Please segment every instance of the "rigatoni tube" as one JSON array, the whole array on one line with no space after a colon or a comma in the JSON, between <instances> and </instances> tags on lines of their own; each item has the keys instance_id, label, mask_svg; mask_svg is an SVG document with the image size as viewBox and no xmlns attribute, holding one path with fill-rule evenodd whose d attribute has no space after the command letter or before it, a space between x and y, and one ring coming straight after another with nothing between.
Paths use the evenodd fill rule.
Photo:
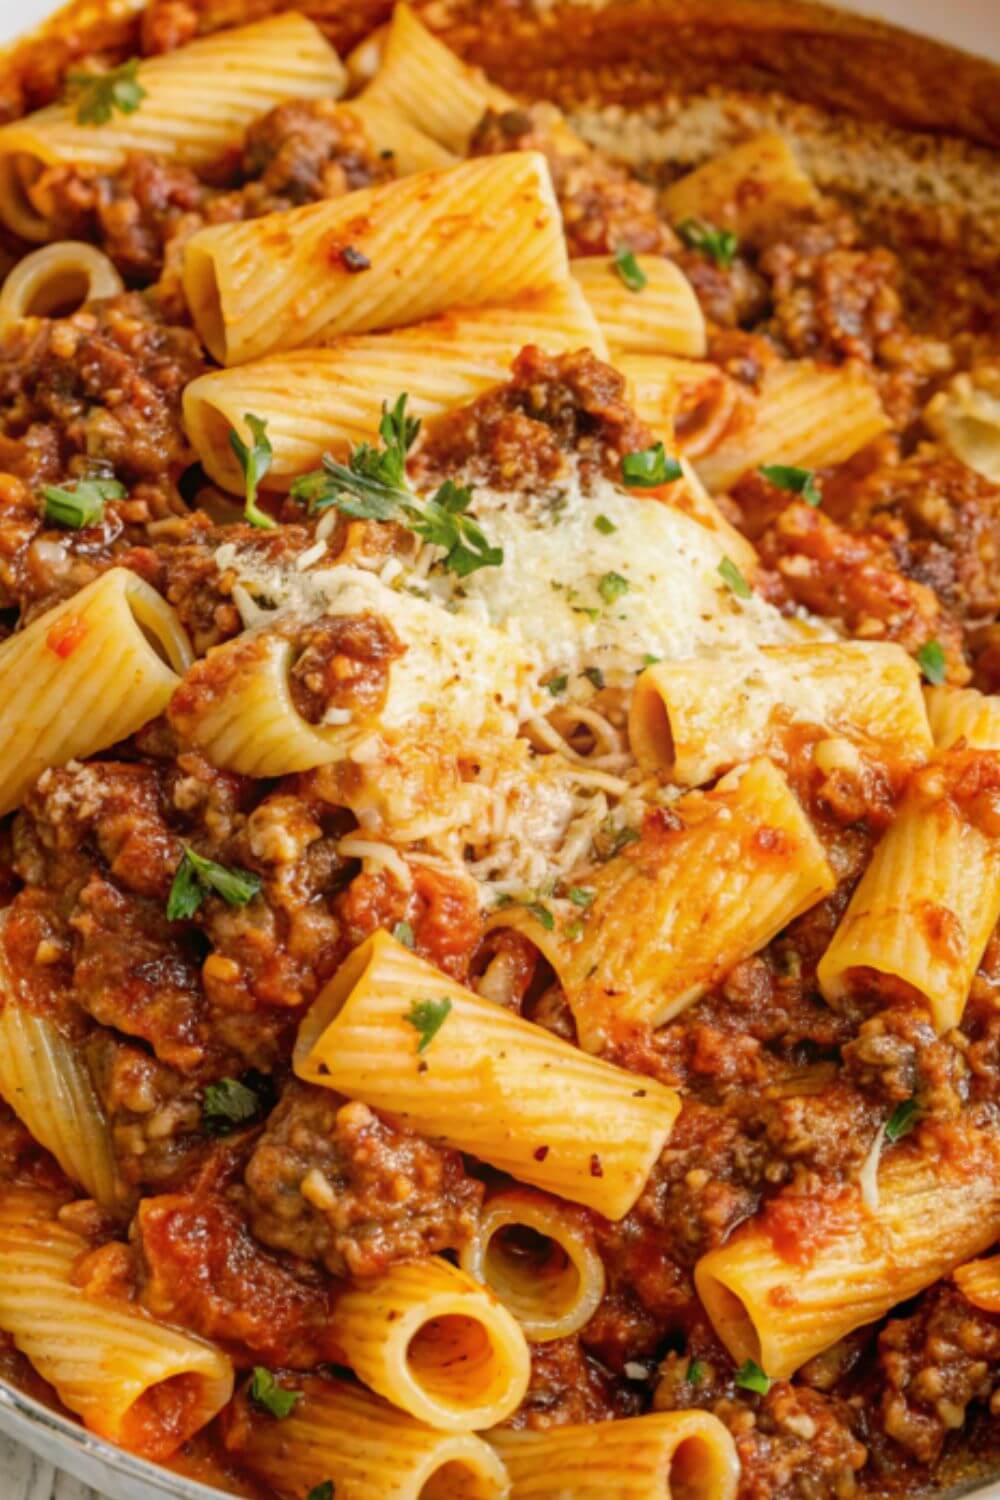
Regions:
<instances>
[{"instance_id":1,"label":"rigatoni tube","mask_svg":"<svg viewBox=\"0 0 1000 1500\"><path fill-rule=\"evenodd\" d=\"M618 1219L635 1203L671 1129L681 1104L675 1091L589 1056L545 1030L474 994L380 931L355 950L320 995L301 1025L294 1056L295 1071L305 1080L337 1090L394 1116L422 1134L444 1141L529 1183Z\"/></svg>"},{"instance_id":2,"label":"rigatoni tube","mask_svg":"<svg viewBox=\"0 0 1000 1500\"><path fill-rule=\"evenodd\" d=\"M339 336L413 323L454 307L501 303L565 279L568 265L560 215L545 158L537 152L521 152L469 161L248 222L213 225L194 235L185 248L183 283L192 316L203 341L220 364L240 364L280 350L325 343Z\"/></svg>"},{"instance_id":3,"label":"rigatoni tube","mask_svg":"<svg viewBox=\"0 0 1000 1500\"><path fill-rule=\"evenodd\" d=\"M739 1465L733 1438L720 1420L706 1411L690 1410L646 1415L612 1422L552 1427L535 1431L496 1431L488 1439L504 1461L512 1483L511 1500L667 1500L734 1500L739 1476Z\"/></svg>"},{"instance_id":4,"label":"rigatoni tube","mask_svg":"<svg viewBox=\"0 0 1000 1500\"><path fill-rule=\"evenodd\" d=\"M693 287L679 267L661 256L635 256L635 263L643 283L637 291L627 286L613 259L607 256L581 257L570 261L570 271L584 293L612 351L702 357L706 350L705 319Z\"/></svg>"},{"instance_id":5,"label":"rigatoni tube","mask_svg":"<svg viewBox=\"0 0 1000 1500\"><path fill-rule=\"evenodd\" d=\"M867 1207L858 1188L846 1188L839 1198L814 1201L786 1192L770 1203L761 1216L740 1228L725 1245L701 1258L695 1270L696 1288L718 1334L737 1364L752 1358L771 1378L788 1379L800 1366L859 1327L871 1323L991 1245L1000 1231L1000 1148L990 1136L956 1126L943 1128L943 1136L926 1126L919 1139L886 1150L877 1178L877 1207Z\"/></svg>"},{"instance_id":6,"label":"rigatoni tube","mask_svg":"<svg viewBox=\"0 0 1000 1500\"><path fill-rule=\"evenodd\" d=\"M488 1288L440 1257L397 1264L382 1275L354 1283L338 1299L333 1318L333 1331L347 1362L365 1384L415 1418L443 1431L462 1432L479 1430L504 1421L520 1405L529 1383L531 1363L525 1336L514 1317Z\"/></svg>"}]
</instances>

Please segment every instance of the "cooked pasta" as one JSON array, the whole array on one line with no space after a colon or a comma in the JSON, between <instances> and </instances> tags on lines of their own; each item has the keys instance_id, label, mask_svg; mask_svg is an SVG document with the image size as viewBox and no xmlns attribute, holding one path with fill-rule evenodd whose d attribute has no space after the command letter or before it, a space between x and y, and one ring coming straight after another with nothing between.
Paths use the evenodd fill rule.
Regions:
<instances>
[{"instance_id":1,"label":"cooked pasta","mask_svg":"<svg viewBox=\"0 0 1000 1500\"><path fill-rule=\"evenodd\" d=\"M954 1270L953 1279L964 1297L975 1306L991 1313L1000 1313L1000 1257L993 1255L986 1258L968 1262Z\"/></svg>"},{"instance_id":2,"label":"cooked pasta","mask_svg":"<svg viewBox=\"0 0 1000 1500\"><path fill-rule=\"evenodd\" d=\"M660 257L638 256L635 262L643 284L637 291L628 286L613 261L605 257L574 258L569 268L579 283L612 351L653 355L660 354L700 357L706 352L705 319L692 286L677 265Z\"/></svg>"},{"instance_id":3,"label":"cooked pasta","mask_svg":"<svg viewBox=\"0 0 1000 1500\"><path fill-rule=\"evenodd\" d=\"M381 932L355 951L321 995L300 1028L294 1059L298 1076L389 1111L413 1128L451 1142L523 1181L594 1208L611 1218L620 1218L635 1201L676 1117L680 1101L672 1090L654 1083L637 1090L629 1073L592 1058L463 988ZM432 1004L446 1018L424 1058L411 1006Z\"/></svg>"},{"instance_id":4,"label":"cooked pasta","mask_svg":"<svg viewBox=\"0 0 1000 1500\"><path fill-rule=\"evenodd\" d=\"M732 1500L736 1493L739 1468L732 1436L717 1418L703 1411L674 1411L627 1419L607 1427L600 1425L552 1427L546 1430L493 1432L489 1439L506 1465L512 1483L511 1500L572 1496L577 1500L598 1500L611 1494L624 1500Z\"/></svg>"},{"instance_id":5,"label":"cooked pasta","mask_svg":"<svg viewBox=\"0 0 1000 1500\"><path fill-rule=\"evenodd\" d=\"M343 454L350 444L376 438L385 394L390 388L406 389L413 414L426 420L477 396L505 377L516 354L525 344L536 344L552 352L587 347L604 352L603 336L581 295L569 282L497 307L450 312L404 329L342 338L329 347L278 355L247 365L207 374L186 387L184 402L186 428L208 474L228 489L240 492L244 478L229 441L231 429L244 430L246 411L266 420L274 456L265 484L280 488L319 464L325 451Z\"/></svg>"},{"instance_id":6,"label":"cooked pasta","mask_svg":"<svg viewBox=\"0 0 1000 1500\"><path fill-rule=\"evenodd\" d=\"M74 1279L74 1268L89 1247L88 1242L55 1222L50 1201L36 1194L7 1189L0 1198L0 1327L92 1431L153 1457L166 1457L219 1413L234 1389L231 1361L218 1349L146 1317L121 1298L94 1296L82 1291Z\"/></svg>"},{"instance_id":7,"label":"cooked pasta","mask_svg":"<svg viewBox=\"0 0 1000 1500\"><path fill-rule=\"evenodd\" d=\"M11 810L43 769L98 751L127 737L163 710L191 657L189 643L173 611L156 591L127 568L113 568L64 602L45 612L19 633L0 644L0 694L6 706L0 731L0 813Z\"/></svg>"},{"instance_id":8,"label":"cooked pasta","mask_svg":"<svg viewBox=\"0 0 1000 1500\"><path fill-rule=\"evenodd\" d=\"M67 164L113 169L121 165L129 151L152 152L182 165L209 166L239 143L251 121L271 107L292 98L315 99L338 95L346 79L339 58L313 23L295 12L199 39L174 52L140 62L134 80L142 91L140 106L99 123L85 116L79 100L56 104L0 128L0 218L8 229L33 242L47 237L45 168Z\"/></svg>"},{"instance_id":9,"label":"cooked pasta","mask_svg":"<svg viewBox=\"0 0 1000 1500\"><path fill-rule=\"evenodd\" d=\"M422 1500L438 1496L443 1500L504 1500L510 1489L503 1462L482 1439L470 1433L443 1432L417 1421L364 1390L339 1379L311 1376L293 1381L301 1398L286 1421L263 1426L242 1412L226 1428L226 1446L252 1474L283 1494L304 1495L331 1482L338 1500Z\"/></svg>"},{"instance_id":10,"label":"cooked pasta","mask_svg":"<svg viewBox=\"0 0 1000 1500\"><path fill-rule=\"evenodd\" d=\"M222 224L204 229L186 244L184 287L201 339L221 364L239 364L281 350L327 342L339 336L413 323L454 306L503 303L524 292L540 290L566 276L567 259L548 170L540 154L527 152L469 162L346 195L342 198L241 224Z\"/></svg>"},{"instance_id":11,"label":"cooked pasta","mask_svg":"<svg viewBox=\"0 0 1000 1500\"><path fill-rule=\"evenodd\" d=\"M595 1244L593 1229L580 1211L536 1191L518 1188L501 1191L490 1197L475 1234L461 1252L460 1264L470 1275L487 1284L518 1321L529 1341L545 1342L570 1336L586 1324L595 1312L605 1292L605 1271Z\"/></svg>"},{"instance_id":12,"label":"cooked pasta","mask_svg":"<svg viewBox=\"0 0 1000 1500\"><path fill-rule=\"evenodd\" d=\"M961 1141L963 1156L952 1157L947 1140L939 1150L932 1139L887 1150L877 1174L877 1207L868 1208L855 1189L825 1207L826 1231L812 1248L799 1249L782 1231L804 1205L788 1194L698 1262L695 1273L699 1295L720 1337L738 1364L750 1358L774 1379L786 1379L806 1362L863 1325L870 1323L991 1245L1000 1231L1000 1205L995 1142L970 1131Z\"/></svg>"},{"instance_id":13,"label":"cooked pasta","mask_svg":"<svg viewBox=\"0 0 1000 1500\"><path fill-rule=\"evenodd\" d=\"M785 136L769 132L756 136L680 178L663 192L664 207L675 224L694 219L734 231L741 241L756 243L772 234L777 217L807 212L820 202L816 187L799 163Z\"/></svg>"},{"instance_id":14,"label":"cooked pasta","mask_svg":"<svg viewBox=\"0 0 1000 1500\"><path fill-rule=\"evenodd\" d=\"M0 333L18 320L30 316L50 316L65 310L73 311L90 301L113 296L123 291L123 280L106 255L85 242L63 241L40 248L22 259L7 275L0 290Z\"/></svg>"},{"instance_id":15,"label":"cooked pasta","mask_svg":"<svg viewBox=\"0 0 1000 1500\"><path fill-rule=\"evenodd\" d=\"M436 1257L397 1266L384 1276L350 1286L339 1298L334 1315L336 1336L350 1365L369 1387L412 1416L438 1430L464 1432L487 1428L505 1420L523 1400L530 1376L530 1355L520 1326L492 1292L443 1259Z\"/></svg>"}]
</instances>

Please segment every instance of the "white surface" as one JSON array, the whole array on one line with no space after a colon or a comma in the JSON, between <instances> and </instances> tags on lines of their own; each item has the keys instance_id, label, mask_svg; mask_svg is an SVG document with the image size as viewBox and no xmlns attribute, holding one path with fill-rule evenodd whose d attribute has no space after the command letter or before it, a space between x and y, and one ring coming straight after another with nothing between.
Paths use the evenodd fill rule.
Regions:
<instances>
[{"instance_id":1,"label":"white surface","mask_svg":"<svg viewBox=\"0 0 1000 1500\"><path fill-rule=\"evenodd\" d=\"M95 1491L66 1474L59 1473L49 1464L0 1434L0 1495L3 1500L100 1500Z\"/></svg>"}]
</instances>

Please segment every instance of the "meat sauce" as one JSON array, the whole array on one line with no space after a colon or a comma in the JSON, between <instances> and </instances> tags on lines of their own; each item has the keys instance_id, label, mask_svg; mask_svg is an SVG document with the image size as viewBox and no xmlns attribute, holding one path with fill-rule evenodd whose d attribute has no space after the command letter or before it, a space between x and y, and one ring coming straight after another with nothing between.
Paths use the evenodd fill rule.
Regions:
<instances>
[{"instance_id":1,"label":"meat sauce","mask_svg":"<svg viewBox=\"0 0 1000 1500\"><path fill-rule=\"evenodd\" d=\"M338 1363L329 1320L344 1276L368 1277L414 1255L457 1252L474 1230L485 1190L483 1168L340 1097L290 1078L291 1041L306 1009L348 953L376 929L402 930L413 950L459 980L479 982L490 963L505 966L507 1003L572 1039L572 1019L548 965L515 934L488 937L470 882L413 862L407 888L338 851L354 824L327 769L263 783L215 769L187 742L190 725L257 648L251 636L227 654L206 654L239 636L243 622L217 548L231 541L276 564L313 544L317 523L287 499L276 532L219 523L181 425L181 392L207 363L186 318L177 275L180 248L195 228L337 195L391 175L357 123L322 103L283 105L253 126L226 182L134 154L117 174L53 168L48 188L60 233L89 239L110 254L132 290L66 318L32 319L0 340L0 635L30 620L114 564L133 568L174 605L199 658L162 719L95 760L45 772L0 833L4 965L19 1001L52 1018L79 1045L107 1114L128 1206L120 1222L87 1225L93 1244L123 1248L120 1291L152 1314L220 1343L238 1364L306 1372ZM838 889L657 1032L623 1027L606 1044L607 1059L681 1089L683 1110L636 1206L617 1224L589 1215L608 1279L604 1301L578 1336L534 1347L531 1386L511 1425L531 1428L697 1406L716 1412L733 1434L742 1463L739 1500L820 1500L914 1492L942 1470L1000 1411L1000 1323L945 1281L760 1395L741 1385L693 1290L695 1261L757 1213L793 1277L857 1208L856 1180L888 1108L913 1099L927 1127L1000 1119L1000 937L993 935L959 1028L938 1038L916 998L863 983L835 1013L819 998L815 967L901 794L947 797L992 838L999 830L997 758L960 751L926 773L879 761L821 773L809 737L788 736L783 761L838 874ZM848 462L819 473L824 506L813 510L756 473L734 485L731 515L760 550L762 591L788 613L803 606L855 639L896 641L912 654L937 641L949 683L1000 684L1000 489L956 460L919 422L927 397L964 354L922 331L907 298L907 268L840 209L786 224L727 268L680 244L652 186L596 151L569 149L546 105L528 105L482 119L470 145L479 154L529 147L547 154L573 254L608 254L621 247L673 257L689 277L710 322L709 359L747 391L781 357L860 362L878 381L894 430ZM582 352L555 358L526 349L507 383L435 424L411 471L428 482L462 472L501 488L547 485L568 463L608 472L650 440L614 372ZM401 645L384 622L361 615L294 635L290 689L297 711L313 726L348 706L377 707ZM260 882L253 902L235 907L210 893L189 921L167 921L164 905L184 846ZM141 19L109 23L108 55L170 51L211 25L212 6L154 0ZM79 478L98 459L128 487L97 524L67 533L44 522L39 486ZM183 1447L183 1471L254 1494L238 1463L247 1425L264 1418L244 1399L215 1431ZM0 1104L0 1179L72 1194L56 1166ZM73 42L23 54L3 106L10 117L54 97ZM136 1447L183 1430L191 1392L179 1381L134 1415ZM254 1116L221 1129L208 1108L212 1087L235 1078L259 1100ZM342 46L385 18L382 3L320 18ZM45 1385L2 1339L0 1372L34 1394ZM47 643L64 660L80 643L71 614ZM673 831L665 813L645 828L634 857Z\"/></svg>"}]
</instances>

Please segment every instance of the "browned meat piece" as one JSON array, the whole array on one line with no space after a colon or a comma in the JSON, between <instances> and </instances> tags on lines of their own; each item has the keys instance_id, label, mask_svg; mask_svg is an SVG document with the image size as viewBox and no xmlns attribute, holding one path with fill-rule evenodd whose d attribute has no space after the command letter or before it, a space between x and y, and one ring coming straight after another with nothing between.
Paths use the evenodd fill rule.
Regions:
<instances>
[{"instance_id":1,"label":"browned meat piece","mask_svg":"<svg viewBox=\"0 0 1000 1500\"><path fill-rule=\"evenodd\" d=\"M677 248L676 238L658 212L656 191L570 133L552 107L538 104L504 112L488 111L471 137L470 152L474 155L498 154L519 150L538 150L547 157L561 210L570 254L576 256L610 253L623 246L636 252L663 253Z\"/></svg>"},{"instance_id":2,"label":"browned meat piece","mask_svg":"<svg viewBox=\"0 0 1000 1500\"><path fill-rule=\"evenodd\" d=\"M307 1370L318 1363L342 1361L342 1354L330 1331L335 1290L324 1276L300 1261L293 1266L264 1251L255 1242L238 1207L216 1194L180 1194L143 1200L132 1232L140 1257L140 1301L157 1318L189 1329L222 1345L242 1364L264 1363Z\"/></svg>"},{"instance_id":3,"label":"browned meat piece","mask_svg":"<svg viewBox=\"0 0 1000 1500\"><path fill-rule=\"evenodd\" d=\"M916 1096L923 1113L951 1115L961 1110L965 1088L966 1065L963 1057L950 1040L937 1037L925 1007L918 1003L909 1004L902 1002L881 1007L860 1026L857 1035L842 1051L845 1074L871 1093L877 1093L890 1105Z\"/></svg>"},{"instance_id":4,"label":"browned meat piece","mask_svg":"<svg viewBox=\"0 0 1000 1500\"><path fill-rule=\"evenodd\" d=\"M390 665L405 651L388 622L374 615L324 617L295 635L295 646L298 654L290 672L290 694L298 711L309 723L320 724L330 708L345 709L358 716L375 714L385 701Z\"/></svg>"},{"instance_id":5,"label":"browned meat piece","mask_svg":"<svg viewBox=\"0 0 1000 1500\"><path fill-rule=\"evenodd\" d=\"M334 909L343 926L344 941L353 949L380 927L391 930L397 922L408 921L414 935L414 950L454 977L465 980L473 950L482 933L483 921L475 894L467 881L423 866L412 865L413 887L409 893L401 891L397 883L383 872L358 874L334 904Z\"/></svg>"},{"instance_id":6,"label":"browned meat piece","mask_svg":"<svg viewBox=\"0 0 1000 1500\"><path fill-rule=\"evenodd\" d=\"M252 215L333 197L393 178L393 162L374 150L360 120L332 99L294 101L277 107L252 124L247 133L242 168L251 183L243 192Z\"/></svg>"},{"instance_id":7,"label":"browned meat piece","mask_svg":"<svg viewBox=\"0 0 1000 1500\"><path fill-rule=\"evenodd\" d=\"M161 1191L178 1188L199 1173L214 1145L203 1133L202 1084L183 1076L136 1045L122 1041L105 1028L97 1028L86 1041L84 1050L91 1076L110 1123L114 1155L123 1181L131 1187Z\"/></svg>"},{"instance_id":8,"label":"browned meat piece","mask_svg":"<svg viewBox=\"0 0 1000 1500\"><path fill-rule=\"evenodd\" d=\"M459 1153L438 1147L388 1125L361 1103L346 1103L332 1092L296 1083L289 1086L255 1150L246 1173L249 1220L255 1236L269 1246L323 1262L334 1275L373 1276L397 1261L460 1246L472 1232L482 1197L483 1185L466 1175Z\"/></svg>"},{"instance_id":9,"label":"browned meat piece","mask_svg":"<svg viewBox=\"0 0 1000 1500\"><path fill-rule=\"evenodd\" d=\"M756 321L766 310L768 299L766 283L742 257L736 257L730 266L719 265L711 256L698 251L682 249L671 257L683 271L693 287L706 318L723 329L736 329Z\"/></svg>"},{"instance_id":10,"label":"browned meat piece","mask_svg":"<svg viewBox=\"0 0 1000 1500\"><path fill-rule=\"evenodd\" d=\"M654 437L625 400L625 381L620 374L585 350L551 357L531 345L522 350L512 366L512 380L467 405L452 410L432 425L412 467L420 476L445 478L465 469L475 479L502 487L541 487L566 472L569 453L579 457L583 476L604 469L619 478L621 455L650 447Z\"/></svg>"},{"instance_id":11,"label":"browned meat piece","mask_svg":"<svg viewBox=\"0 0 1000 1500\"><path fill-rule=\"evenodd\" d=\"M523 1402L506 1425L516 1429L539 1430L563 1425L601 1422L638 1414L642 1408L639 1389L613 1376L584 1351L577 1336L531 1345L531 1380Z\"/></svg>"}]
</instances>

